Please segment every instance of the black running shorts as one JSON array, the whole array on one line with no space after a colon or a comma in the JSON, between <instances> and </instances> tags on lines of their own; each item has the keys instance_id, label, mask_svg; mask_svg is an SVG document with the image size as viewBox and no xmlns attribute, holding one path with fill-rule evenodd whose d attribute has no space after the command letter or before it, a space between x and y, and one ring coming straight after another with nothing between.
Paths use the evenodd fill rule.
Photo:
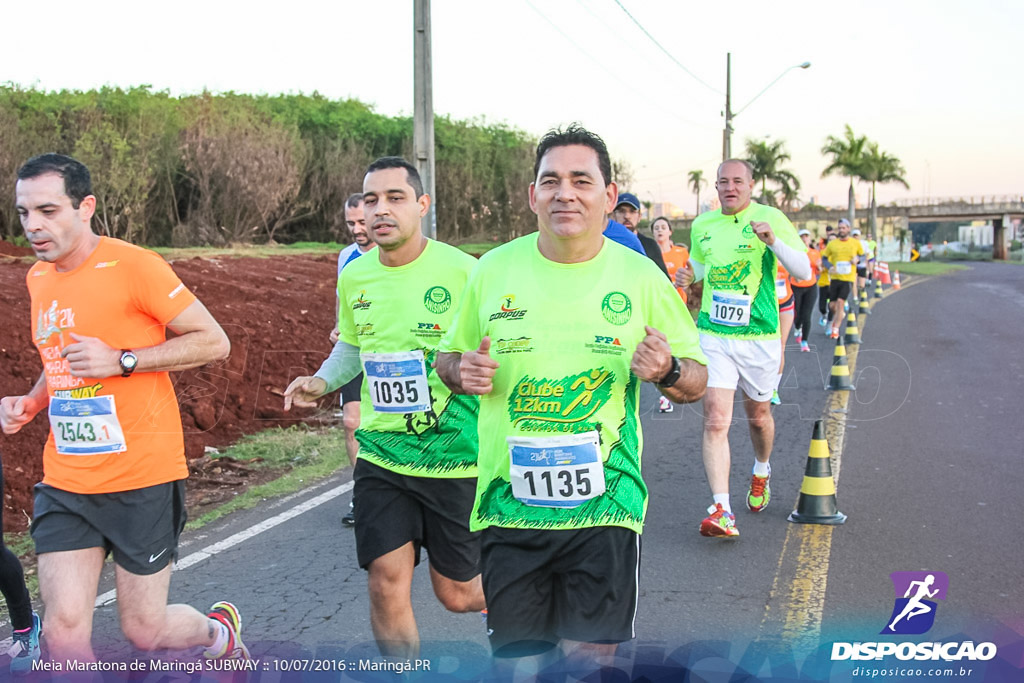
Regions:
<instances>
[{"instance_id":1,"label":"black running shorts","mask_svg":"<svg viewBox=\"0 0 1024 683\"><path fill-rule=\"evenodd\" d=\"M476 478L439 478L417 477L395 473L359 457L354 470L354 487L355 531L358 561L365 570L372 561L412 541L415 549L415 563L420 564L420 547L426 547L431 567L445 577L455 581L467 581L480 574L480 533L469 531L469 520L475 497Z\"/></svg>"},{"instance_id":2,"label":"black running shorts","mask_svg":"<svg viewBox=\"0 0 1024 683\"><path fill-rule=\"evenodd\" d=\"M856 270L858 277L867 277L867 265L858 265Z\"/></svg>"},{"instance_id":3,"label":"black running shorts","mask_svg":"<svg viewBox=\"0 0 1024 683\"><path fill-rule=\"evenodd\" d=\"M830 283L829 292L829 301L835 301L841 299L845 301L848 300L852 289L852 282L833 279Z\"/></svg>"},{"instance_id":4,"label":"black running shorts","mask_svg":"<svg viewBox=\"0 0 1024 683\"><path fill-rule=\"evenodd\" d=\"M594 643L618 643L634 638L634 622L637 604L640 549L640 536L628 528L604 526L574 530L545 530L490 527L482 531L483 586L488 610L487 625L492 649L495 657L519 657L539 654L551 649L562 639Z\"/></svg>"},{"instance_id":5,"label":"black running shorts","mask_svg":"<svg viewBox=\"0 0 1024 683\"><path fill-rule=\"evenodd\" d=\"M342 405L352 402L358 402L360 399L363 380L363 373L359 373L357 376L345 384L341 388L341 399Z\"/></svg>"},{"instance_id":6,"label":"black running shorts","mask_svg":"<svg viewBox=\"0 0 1024 683\"><path fill-rule=\"evenodd\" d=\"M101 547L113 555L115 563L135 575L151 575L160 571L177 558L179 536L186 522L184 479L125 492L94 494L73 493L38 483L34 490L34 517L30 528L37 554Z\"/></svg>"}]
</instances>

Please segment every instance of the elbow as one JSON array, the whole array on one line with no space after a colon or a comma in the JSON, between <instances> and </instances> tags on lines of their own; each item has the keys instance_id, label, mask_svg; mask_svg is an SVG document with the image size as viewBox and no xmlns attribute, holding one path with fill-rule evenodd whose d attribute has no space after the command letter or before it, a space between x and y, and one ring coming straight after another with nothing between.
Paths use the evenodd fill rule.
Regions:
<instances>
[{"instance_id":1,"label":"elbow","mask_svg":"<svg viewBox=\"0 0 1024 683\"><path fill-rule=\"evenodd\" d=\"M221 330L213 350L214 356L215 357L211 360L218 361L226 360L230 355L231 349L231 341L223 330Z\"/></svg>"}]
</instances>

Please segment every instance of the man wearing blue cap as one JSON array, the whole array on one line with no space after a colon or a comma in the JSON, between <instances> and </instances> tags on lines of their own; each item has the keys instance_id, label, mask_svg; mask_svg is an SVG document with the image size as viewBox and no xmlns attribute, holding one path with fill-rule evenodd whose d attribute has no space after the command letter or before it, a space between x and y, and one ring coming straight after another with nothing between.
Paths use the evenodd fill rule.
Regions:
<instances>
[{"instance_id":1,"label":"man wearing blue cap","mask_svg":"<svg viewBox=\"0 0 1024 683\"><path fill-rule=\"evenodd\" d=\"M651 237L638 233L638 225L641 218L640 203L637 197L631 193L622 193L618 195L617 205L612 214L613 220L623 225L638 237L646 255L669 277L660 248L655 240Z\"/></svg>"}]
</instances>

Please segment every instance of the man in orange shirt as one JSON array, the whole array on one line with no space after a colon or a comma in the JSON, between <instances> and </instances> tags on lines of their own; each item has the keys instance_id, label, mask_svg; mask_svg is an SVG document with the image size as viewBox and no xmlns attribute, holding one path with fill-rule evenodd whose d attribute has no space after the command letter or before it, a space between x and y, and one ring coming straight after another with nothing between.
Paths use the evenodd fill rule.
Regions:
<instances>
[{"instance_id":1,"label":"man in orange shirt","mask_svg":"<svg viewBox=\"0 0 1024 683\"><path fill-rule=\"evenodd\" d=\"M36 488L31 533L36 546L41 596L46 607L44 625L51 660L93 662L91 643L92 615L104 558L113 553L121 629L139 650L205 648L206 657L249 658L240 637L241 621L234 604L218 601L206 615L187 605L167 605L171 566L185 521L183 481L188 474L178 405L168 373L199 366L227 357L231 344L219 324L158 255L124 242L94 234L90 223L96 207L88 169L76 160L54 153L29 159L17 172L16 207L26 236L39 260L26 275L31 298L33 340L43 360L43 373L27 395L0 398L0 424L4 433L13 434L47 408L51 430L43 453L44 479ZM177 336L166 340L166 328Z\"/></svg>"}]
</instances>

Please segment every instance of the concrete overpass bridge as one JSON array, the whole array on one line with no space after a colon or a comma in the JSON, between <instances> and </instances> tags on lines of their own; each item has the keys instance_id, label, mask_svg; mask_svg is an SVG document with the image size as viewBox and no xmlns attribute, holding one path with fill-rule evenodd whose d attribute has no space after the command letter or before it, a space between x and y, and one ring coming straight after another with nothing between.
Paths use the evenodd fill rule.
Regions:
<instances>
[{"instance_id":1,"label":"concrete overpass bridge","mask_svg":"<svg viewBox=\"0 0 1024 683\"><path fill-rule=\"evenodd\" d=\"M907 244L910 224L927 222L984 220L992 223L994 240L993 257L999 259L1007 259L1006 246L1013 236L1007 234L1007 229L1015 222L1024 221L1024 195L1003 195L999 196L987 196L905 199L877 207L878 240L899 250L899 244ZM798 228L804 227L819 235L824 235L824 225L835 225L839 219L847 217L847 209L805 209L787 214ZM870 208L858 208L855 213L855 226L866 232L870 224ZM692 219L673 221L674 227L685 228L692 224Z\"/></svg>"}]
</instances>

